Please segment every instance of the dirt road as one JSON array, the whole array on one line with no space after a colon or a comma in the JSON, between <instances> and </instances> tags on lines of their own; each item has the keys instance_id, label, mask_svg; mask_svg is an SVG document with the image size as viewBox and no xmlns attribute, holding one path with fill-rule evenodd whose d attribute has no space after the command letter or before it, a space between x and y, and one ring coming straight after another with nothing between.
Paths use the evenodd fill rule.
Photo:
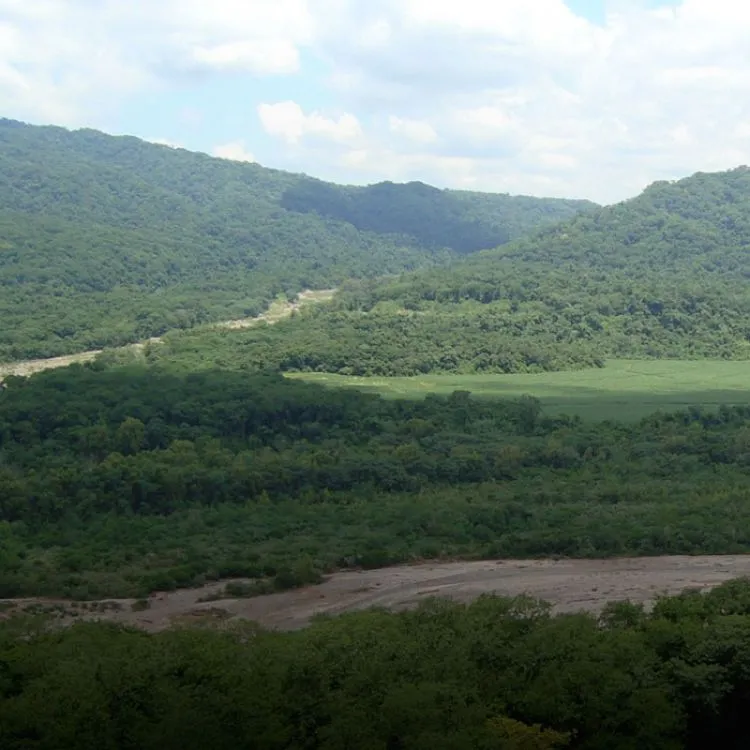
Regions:
<instances>
[{"instance_id":1,"label":"dirt road","mask_svg":"<svg viewBox=\"0 0 750 750\"><path fill-rule=\"evenodd\" d=\"M218 328L241 329L249 328L261 322L272 324L288 317L296 310L310 303L327 301L331 299L335 293L335 289L327 290L305 290L300 293L295 301L290 303L275 302L270 306L269 310L257 317L223 321L205 326L205 328ZM28 376L41 371L68 366L72 364L90 361L100 354L103 350L91 350L70 355L52 358L20 361L4 364L0 362L0 384L5 376L13 375ZM146 342L142 342L129 345L122 348L142 348L145 343L158 343L162 341L162 337L152 337Z\"/></svg>"},{"instance_id":2,"label":"dirt road","mask_svg":"<svg viewBox=\"0 0 750 750\"><path fill-rule=\"evenodd\" d=\"M372 607L383 607L396 610L412 607L429 596L442 596L461 601L469 601L484 593L507 595L527 594L550 601L557 612L598 611L609 601L625 600L649 603L662 593L678 593L687 588L709 589L729 579L750 575L750 556L657 557L597 560L531 561L516 560L422 564L367 571L342 572L330 576L323 584L293 591L247 599L222 599L205 603L198 600L223 589L223 584L212 584L203 588L152 595L147 610L132 612L133 600L120 600L109 605L113 608L103 612L93 612L78 605L50 600L14 600L11 605L20 610L32 605L50 607L56 605L78 611L78 619L105 619L158 631L175 624L244 618L256 621L266 627L287 630L304 627L317 614L337 615L344 612Z\"/></svg>"}]
</instances>

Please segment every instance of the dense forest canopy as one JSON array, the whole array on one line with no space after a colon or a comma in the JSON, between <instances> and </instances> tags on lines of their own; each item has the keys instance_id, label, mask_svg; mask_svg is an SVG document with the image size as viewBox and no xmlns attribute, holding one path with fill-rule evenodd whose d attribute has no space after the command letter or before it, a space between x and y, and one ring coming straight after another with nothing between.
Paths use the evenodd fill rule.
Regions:
<instances>
[{"instance_id":1,"label":"dense forest canopy","mask_svg":"<svg viewBox=\"0 0 750 750\"><path fill-rule=\"evenodd\" d=\"M552 615L544 602L483 596L469 606L429 599L411 613L361 612L315 623L307 630L294 633L265 632L248 624L229 623L218 629L191 627L154 634L99 624L80 624L64 630L49 630L42 619L0 623L0 745L6 750L206 750L549 750L739 750L747 746L746 719L750 705L747 665L750 660L750 582L735 580L703 596L699 591L658 600L652 612L628 603L611 604L598 616L582 614Z\"/></svg>"},{"instance_id":2,"label":"dense forest canopy","mask_svg":"<svg viewBox=\"0 0 750 750\"><path fill-rule=\"evenodd\" d=\"M583 201L551 200L443 191L417 185L344 188L297 175L145 142L131 137L114 137L91 130L70 131L55 127L35 127L0 119L0 355L0 361L63 354L87 348L113 346L211 320L254 316L280 293L292 295L306 288L330 288L351 277L372 277L442 263L459 253L495 246L539 225L566 218L593 205ZM325 210L331 194L354 207L348 213ZM300 208L300 195L306 196L306 205ZM362 215L378 218L364 223Z\"/></svg>"},{"instance_id":3,"label":"dense forest canopy","mask_svg":"<svg viewBox=\"0 0 750 750\"><path fill-rule=\"evenodd\" d=\"M345 187L305 178L286 190L282 198L282 205L292 211L313 212L349 223L361 230L405 235L423 246L437 249L446 247L459 253L468 253L501 245L527 233L530 228L561 220L566 212L571 216L583 209L592 209L596 204L575 200L541 200L524 196L499 195L465 191L441 190L420 182L401 184L385 182L365 187Z\"/></svg>"},{"instance_id":4,"label":"dense forest canopy","mask_svg":"<svg viewBox=\"0 0 750 750\"><path fill-rule=\"evenodd\" d=\"M724 407L714 413L696 406L674 414L658 414L634 424L583 422L576 418L546 416L535 399L485 400L463 392L416 401L387 400L353 391L330 390L271 374L250 376L240 372L162 372L140 366L103 368L99 363L24 378L10 377L0 396L0 598L28 593L88 597L144 594L230 576L253 577L262 591L316 580L327 570L445 557L596 556L671 553L737 553L750 551L748 407Z\"/></svg>"},{"instance_id":5,"label":"dense forest canopy","mask_svg":"<svg viewBox=\"0 0 750 750\"><path fill-rule=\"evenodd\" d=\"M584 212L566 222L539 230L495 250L479 252L440 268L422 269L398 277L347 282L332 306L306 313L272 331L255 331L224 337L213 334L174 340L152 357L193 366L216 357L233 367L314 370L360 375L414 375L427 372L531 372L601 365L606 358L750 358L750 170L743 167L725 173L701 174L673 183L656 183L638 197L617 205Z\"/></svg>"}]
</instances>

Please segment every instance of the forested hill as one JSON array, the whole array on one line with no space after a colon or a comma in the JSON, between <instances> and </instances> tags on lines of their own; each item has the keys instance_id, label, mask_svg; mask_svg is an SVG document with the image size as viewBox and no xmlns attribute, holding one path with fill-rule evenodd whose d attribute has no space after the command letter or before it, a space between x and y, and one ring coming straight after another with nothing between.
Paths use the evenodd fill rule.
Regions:
<instances>
[{"instance_id":1,"label":"forested hill","mask_svg":"<svg viewBox=\"0 0 750 750\"><path fill-rule=\"evenodd\" d=\"M675 182L658 181L633 199L615 205L592 210L557 227L545 229L516 243L500 256L511 259L560 265L568 263L579 264L605 271L624 270L635 274L669 271L683 276L704 271L717 275L745 275L750 268L750 168L742 166L726 172L697 174Z\"/></svg>"},{"instance_id":2,"label":"forested hill","mask_svg":"<svg viewBox=\"0 0 750 750\"><path fill-rule=\"evenodd\" d=\"M725 173L699 174L674 183L657 182L638 197L617 205L593 210L492 251L481 252L442 268L425 269L394 278L346 285L334 307L313 312L274 330L247 334L254 346L240 347L234 338L230 355L237 363L360 374L409 375L425 372L517 372L574 368L601 364L606 357L750 358L750 170L743 167ZM171 352L164 351L161 356L189 354L183 342L175 341ZM211 346L230 346L229 341L211 341ZM190 351L195 351L200 342L190 341ZM199 345L207 352L208 340Z\"/></svg>"},{"instance_id":3,"label":"forested hill","mask_svg":"<svg viewBox=\"0 0 750 750\"><path fill-rule=\"evenodd\" d=\"M288 210L306 213L314 212L320 215L347 222L364 231L401 234L427 248L449 248L459 254L497 247L524 235L537 226L556 223L586 209L593 209L597 205L587 201L548 199L439 189L420 182L401 184L385 182L365 187L341 186L308 178L300 180L283 194L282 203Z\"/></svg>"},{"instance_id":4,"label":"forested hill","mask_svg":"<svg viewBox=\"0 0 750 750\"><path fill-rule=\"evenodd\" d=\"M338 187L297 175L144 142L132 137L115 137L91 130L70 131L55 127L37 127L0 119L0 351L0 360L47 356L118 344L215 319L256 315L276 294L337 285L346 278L398 272L443 262L456 254L497 245L542 223L568 218L589 203L439 191L422 185L379 186L363 189ZM332 193L339 197L339 209L329 211Z\"/></svg>"}]
</instances>

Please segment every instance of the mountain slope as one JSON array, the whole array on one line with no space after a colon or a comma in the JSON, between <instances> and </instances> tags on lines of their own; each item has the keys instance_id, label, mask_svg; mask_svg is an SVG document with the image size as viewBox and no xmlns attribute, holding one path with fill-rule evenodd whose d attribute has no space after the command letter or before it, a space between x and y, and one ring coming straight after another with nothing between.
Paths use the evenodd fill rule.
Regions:
<instances>
[{"instance_id":1,"label":"mountain slope","mask_svg":"<svg viewBox=\"0 0 750 750\"><path fill-rule=\"evenodd\" d=\"M342 188L296 175L144 142L132 137L114 137L90 130L71 132L57 127L35 127L0 119L0 314L5 322L0 333L0 360L58 355L86 348L111 346L210 320L254 315L279 293L292 294L304 288L331 287L350 277L368 277L442 263L456 253L497 244L542 223L567 218L591 203L453 193L428 188L428 198L409 200L426 186L395 186L396 192L372 205L378 225L351 224L347 217L285 207L296 192L363 196L379 189ZM473 244L456 245L466 213L475 228ZM358 217L368 213L368 200L357 199ZM410 206L410 225L400 221L404 205Z\"/></svg>"},{"instance_id":2,"label":"mountain slope","mask_svg":"<svg viewBox=\"0 0 750 750\"><path fill-rule=\"evenodd\" d=\"M365 187L344 187L308 178L300 181L284 193L281 204L293 212L312 213L349 223L361 230L379 233L399 233L426 247L435 249L447 247L459 253L469 253L498 246L524 235L532 228L561 220L564 214L570 216L584 208L594 208L596 204L573 200L542 200L525 196L512 196L463 191L442 190L419 182L400 184L385 182Z\"/></svg>"},{"instance_id":3,"label":"mountain slope","mask_svg":"<svg viewBox=\"0 0 750 750\"><path fill-rule=\"evenodd\" d=\"M200 350L205 361L211 352L243 366L306 369L364 375L408 375L426 372L519 372L573 368L601 364L605 358L750 358L750 169L741 168L724 173L698 174L675 183L656 183L635 199L582 214L565 223L546 228L496 250L478 253L444 268L422 270L393 279L351 283L343 287L334 306L306 314L272 331L257 331L233 340L174 339L169 348L151 357L190 362Z\"/></svg>"}]
</instances>

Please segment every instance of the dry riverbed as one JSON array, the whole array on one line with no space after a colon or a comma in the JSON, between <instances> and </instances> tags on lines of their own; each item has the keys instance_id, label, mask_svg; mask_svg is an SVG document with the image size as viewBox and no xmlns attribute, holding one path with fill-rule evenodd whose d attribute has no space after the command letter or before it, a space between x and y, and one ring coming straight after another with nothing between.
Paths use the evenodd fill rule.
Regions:
<instances>
[{"instance_id":1,"label":"dry riverbed","mask_svg":"<svg viewBox=\"0 0 750 750\"><path fill-rule=\"evenodd\" d=\"M411 608L430 596L448 597L460 601L468 601L487 593L509 596L527 594L549 601L556 612L599 611L607 602L622 600L649 603L662 594L676 594L687 588L709 589L732 578L750 576L750 555L730 556L681 556L592 560L510 560L419 564L366 571L350 571L333 574L322 584L291 591L252 598L199 601L220 593L227 582L211 584L200 588L152 595L145 610L133 611L133 599L81 604L51 599L0 600L1 617L20 611L51 611L54 607L65 622L80 619L100 619L140 627L154 631L181 624L223 622L238 618L252 620L268 628L291 630L305 627L315 615L337 615L348 611L379 607L395 610Z\"/></svg>"}]
</instances>

